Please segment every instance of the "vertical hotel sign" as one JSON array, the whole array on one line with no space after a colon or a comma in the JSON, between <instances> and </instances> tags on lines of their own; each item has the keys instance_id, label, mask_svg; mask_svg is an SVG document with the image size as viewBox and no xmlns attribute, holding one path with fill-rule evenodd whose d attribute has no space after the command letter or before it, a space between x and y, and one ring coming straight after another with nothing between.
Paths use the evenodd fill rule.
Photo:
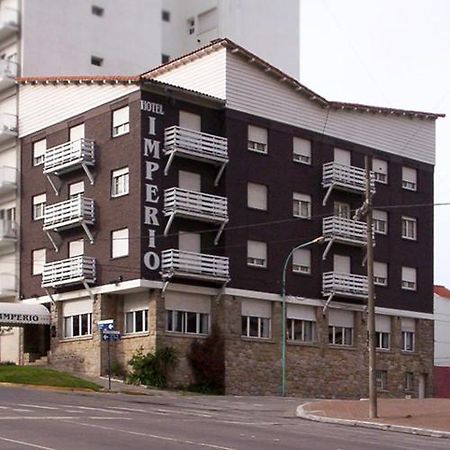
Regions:
<instances>
[{"instance_id":1,"label":"vertical hotel sign","mask_svg":"<svg viewBox=\"0 0 450 450\"><path fill-rule=\"evenodd\" d=\"M151 271L158 271L161 264L161 258L156 248L156 235L160 225L158 217L159 215L159 204L161 194L157 183L159 173L161 166L161 143L157 138L156 130L165 113L162 104L144 100L141 100L141 111L148 114L144 121L148 126L148 132L143 135L143 158L145 166L145 190L143 206L144 227L144 231L146 238L146 248L143 257L143 263L146 268Z\"/></svg>"}]
</instances>

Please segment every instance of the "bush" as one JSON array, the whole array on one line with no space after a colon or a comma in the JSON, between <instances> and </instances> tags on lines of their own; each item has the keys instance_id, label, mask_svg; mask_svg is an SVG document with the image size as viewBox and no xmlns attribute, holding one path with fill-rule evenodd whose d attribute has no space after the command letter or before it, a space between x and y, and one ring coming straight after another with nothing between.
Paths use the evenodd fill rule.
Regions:
<instances>
[{"instance_id":1,"label":"bush","mask_svg":"<svg viewBox=\"0 0 450 450\"><path fill-rule=\"evenodd\" d=\"M171 347L166 347L161 349L157 349L154 353L150 352L146 354L143 353L143 347L134 352L131 359L128 362L132 369L128 377L128 381L131 383L136 384L140 383L148 386L152 386L160 388L165 388L167 385L167 376L169 369L175 367L177 360L176 350Z\"/></svg>"},{"instance_id":2,"label":"bush","mask_svg":"<svg viewBox=\"0 0 450 450\"><path fill-rule=\"evenodd\" d=\"M195 383L189 386L189 390L205 393L224 394L225 375L224 354L224 339L219 326L213 323L210 335L203 341L196 340L192 342L190 350L187 356L194 375Z\"/></svg>"}]
</instances>

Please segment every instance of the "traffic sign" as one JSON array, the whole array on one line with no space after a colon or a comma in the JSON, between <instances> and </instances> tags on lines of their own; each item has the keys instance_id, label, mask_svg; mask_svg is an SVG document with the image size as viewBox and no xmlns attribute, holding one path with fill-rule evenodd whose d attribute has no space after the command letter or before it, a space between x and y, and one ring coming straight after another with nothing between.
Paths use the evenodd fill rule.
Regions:
<instances>
[{"instance_id":1,"label":"traffic sign","mask_svg":"<svg viewBox=\"0 0 450 450\"><path fill-rule=\"evenodd\" d=\"M120 331L116 330L103 330L102 332L102 336L103 340L108 341L114 341L119 340L121 339L121 335Z\"/></svg>"},{"instance_id":2,"label":"traffic sign","mask_svg":"<svg viewBox=\"0 0 450 450\"><path fill-rule=\"evenodd\" d=\"M105 319L107 320L102 320L98 321L98 326L100 331L109 330L113 330L114 328L114 320L112 319Z\"/></svg>"}]
</instances>

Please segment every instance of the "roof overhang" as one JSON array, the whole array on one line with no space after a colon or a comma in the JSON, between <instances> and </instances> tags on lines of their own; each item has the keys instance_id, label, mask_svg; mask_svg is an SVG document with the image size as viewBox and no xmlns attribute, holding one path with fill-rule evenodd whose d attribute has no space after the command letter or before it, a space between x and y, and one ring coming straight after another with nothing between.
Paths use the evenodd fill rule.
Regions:
<instances>
[{"instance_id":1,"label":"roof overhang","mask_svg":"<svg viewBox=\"0 0 450 450\"><path fill-rule=\"evenodd\" d=\"M41 304L32 304L12 303L2 302L0 305L0 326L21 326L30 324L39 325L50 325L51 321L51 315L47 308Z\"/></svg>"}]
</instances>

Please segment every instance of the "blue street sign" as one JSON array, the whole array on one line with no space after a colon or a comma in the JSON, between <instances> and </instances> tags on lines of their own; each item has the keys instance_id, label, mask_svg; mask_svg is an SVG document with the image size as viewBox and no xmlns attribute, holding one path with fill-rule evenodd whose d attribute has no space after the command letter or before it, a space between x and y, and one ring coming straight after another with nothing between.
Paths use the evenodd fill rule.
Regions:
<instances>
[{"instance_id":1,"label":"blue street sign","mask_svg":"<svg viewBox=\"0 0 450 450\"><path fill-rule=\"evenodd\" d=\"M108 341L116 341L121 339L121 335L120 331L116 330L103 330L102 332L102 336L103 340Z\"/></svg>"},{"instance_id":2,"label":"blue street sign","mask_svg":"<svg viewBox=\"0 0 450 450\"><path fill-rule=\"evenodd\" d=\"M113 330L114 328L114 320L112 319L108 319L106 320L102 320L98 321L98 327L100 331L109 330Z\"/></svg>"}]
</instances>

